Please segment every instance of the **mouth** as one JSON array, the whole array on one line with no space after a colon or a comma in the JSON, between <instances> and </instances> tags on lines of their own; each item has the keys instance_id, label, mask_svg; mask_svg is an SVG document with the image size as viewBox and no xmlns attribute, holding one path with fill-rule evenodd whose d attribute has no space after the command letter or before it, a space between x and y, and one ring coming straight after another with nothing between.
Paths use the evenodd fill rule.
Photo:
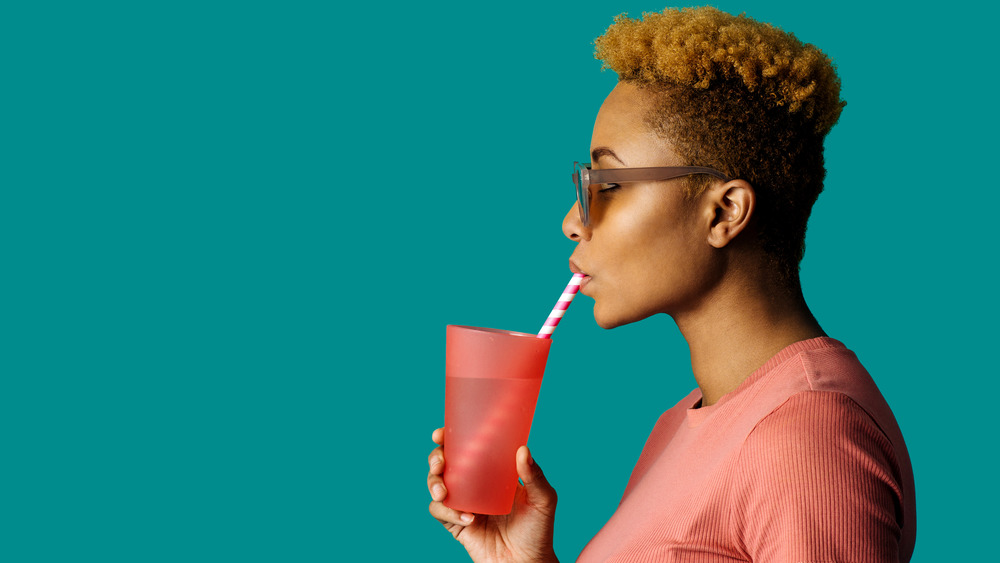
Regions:
<instances>
[{"instance_id":1,"label":"mouth","mask_svg":"<svg viewBox=\"0 0 1000 563\"><path fill-rule=\"evenodd\" d=\"M570 258L569 263L570 270L575 274L583 274L584 276L580 283L579 289L580 293L585 293L585 289L591 280L591 276L582 271L576 263Z\"/></svg>"}]
</instances>

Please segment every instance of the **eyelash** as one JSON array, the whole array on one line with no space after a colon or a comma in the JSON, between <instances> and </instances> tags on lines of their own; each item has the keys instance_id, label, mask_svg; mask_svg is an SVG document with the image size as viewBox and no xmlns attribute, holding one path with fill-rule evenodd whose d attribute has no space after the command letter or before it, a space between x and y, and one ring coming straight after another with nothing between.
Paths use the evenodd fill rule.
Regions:
<instances>
[{"instance_id":1,"label":"eyelash","mask_svg":"<svg viewBox=\"0 0 1000 563\"><path fill-rule=\"evenodd\" d=\"M609 187L599 190L599 193L610 192L616 190L620 187L620 185L611 183L607 183L609 184L604 184Z\"/></svg>"}]
</instances>

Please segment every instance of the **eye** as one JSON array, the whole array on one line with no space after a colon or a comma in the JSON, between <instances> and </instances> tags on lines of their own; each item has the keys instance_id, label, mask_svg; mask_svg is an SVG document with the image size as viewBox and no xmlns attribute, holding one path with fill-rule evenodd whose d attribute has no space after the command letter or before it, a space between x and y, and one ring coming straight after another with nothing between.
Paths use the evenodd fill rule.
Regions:
<instances>
[{"instance_id":1,"label":"eye","mask_svg":"<svg viewBox=\"0 0 1000 563\"><path fill-rule=\"evenodd\" d=\"M602 184L603 188L598 193L612 192L620 188L620 185L611 183Z\"/></svg>"}]
</instances>

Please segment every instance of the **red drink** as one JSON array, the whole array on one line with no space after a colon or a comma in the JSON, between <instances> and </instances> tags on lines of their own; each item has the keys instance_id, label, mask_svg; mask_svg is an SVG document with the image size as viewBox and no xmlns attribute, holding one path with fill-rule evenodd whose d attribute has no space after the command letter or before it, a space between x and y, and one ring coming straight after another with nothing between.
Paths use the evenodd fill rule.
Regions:
<instances>
[{"instance_id":1,"label":"red drink","mask_svg":"<svg viewBox=\"0 0 1000 563\"><path fill-rule=\"evenodd\" d=\"M509 514L517 484L515 457L517 449L527 441L551 340L538 338L534 335L489 329L448 325L447 334L445 437L444 441L445 471L443 477L448 492L444 504L452 509L483 514Z\"/></svg>"}]
</instances>

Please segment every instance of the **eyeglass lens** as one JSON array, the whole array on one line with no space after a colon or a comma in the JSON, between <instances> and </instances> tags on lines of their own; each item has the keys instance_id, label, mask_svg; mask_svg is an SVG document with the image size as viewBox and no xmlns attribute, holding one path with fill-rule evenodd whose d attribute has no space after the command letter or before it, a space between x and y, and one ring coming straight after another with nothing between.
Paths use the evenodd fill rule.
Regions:
<instances>
[{"instance_id":1,"label":"eyeglass lens","mask_svg":"<svg viewBox=\"0 0 1000 563\"><path fill-rule=\"evenodd\" d=\"M589 215L590 193L589 185L584 187L584 175L585 167L577 163L574 163L574 178L576 186L576 192L581 219L585 227L589 225Z\"/></svg>"}]
</instances>

